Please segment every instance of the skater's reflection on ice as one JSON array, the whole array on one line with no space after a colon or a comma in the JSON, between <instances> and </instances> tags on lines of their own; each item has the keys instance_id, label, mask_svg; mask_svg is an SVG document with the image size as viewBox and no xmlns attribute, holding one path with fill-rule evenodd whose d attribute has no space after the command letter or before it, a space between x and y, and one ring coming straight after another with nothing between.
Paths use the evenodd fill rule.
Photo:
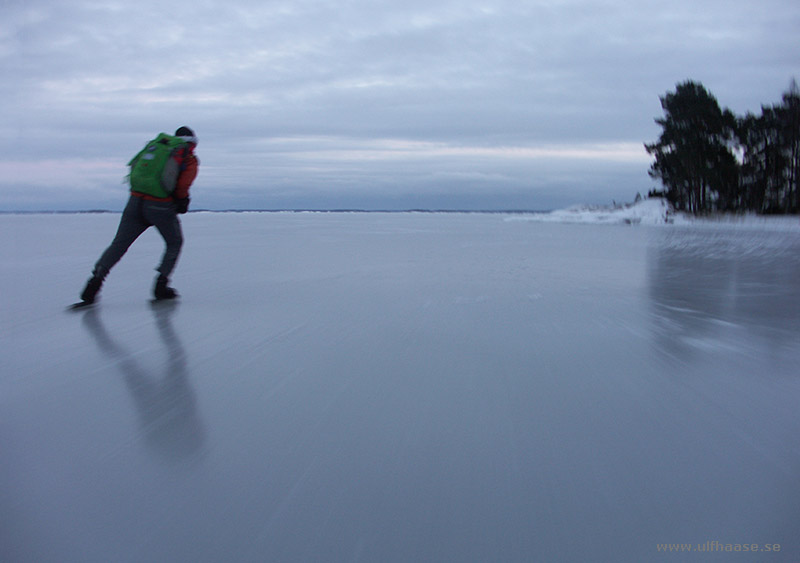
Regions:
<instances>
[{"instance_id":1,"label":"skater's reflection on ice","mask_svg":"<svg viewBox=\"0 0 800 563\"><path fill-rule=\"evenodd\" d=\"M159 338L167 355L156 373L148 373L148 369L137 359L137 355L111 337L101 320L98 310L92 309L85 312L83 324L102 352L107 356L114 359L134 402L142 436L150 452L167 462L190 462L202 454L205 437L205 430L197 408L195 395L190 383L185 350L172 325L171 318L178 306L177 302L158 302L151 305Z\"/></svg>"}]
</instances>

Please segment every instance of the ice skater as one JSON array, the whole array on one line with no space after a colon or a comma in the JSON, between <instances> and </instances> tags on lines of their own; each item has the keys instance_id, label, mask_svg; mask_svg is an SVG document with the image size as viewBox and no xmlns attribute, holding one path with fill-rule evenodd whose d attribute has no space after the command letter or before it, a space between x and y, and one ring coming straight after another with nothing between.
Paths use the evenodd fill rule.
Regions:
<instances>
[{"instance_id":1,"label":"ice skater","mask_svg":"<svg viewBox=\"0 0 800 563\"><path fill-rule=\"evenodd\" d=\"M194 153L198 141L193 131L185 126L177 129L173 136L162 133L146 145L128 164L131 170L129 177L131 188L130 197L122 215L116 236L95 265L92 275L80 296L82 301L77 305L88 305L94 303L105 279L114 265L120 260L134 241L149 227L155 226L163 238L166 246L160 265L156 269L158 273L153 292L156 300L175 299L178 295L174 288L169 287L169 278L176 264L183 242L182 228L177 214L187 213L190 200L189 189L197 174L199 162Z\"/></svg>"}]
</instances>

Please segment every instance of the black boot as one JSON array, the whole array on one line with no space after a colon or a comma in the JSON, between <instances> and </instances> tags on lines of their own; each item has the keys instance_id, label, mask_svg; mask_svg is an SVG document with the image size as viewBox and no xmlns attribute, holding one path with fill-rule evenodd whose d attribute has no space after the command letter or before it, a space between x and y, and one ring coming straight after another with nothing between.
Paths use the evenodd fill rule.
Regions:
<instances>
[{"instance_id":1,"label":"black boot","mask_svg":"<svg viewBox=\"0 0 800 563\"><path fill-rule=\"evenodd\" d=\"M179 296L175 289L168 286L169 280L165 276L161 275L157 278L154 290L154 296L156 300L160 300L173 299Z\"/></svg>"},{"instance_id":2,"label":"black boot","mask_svg":"<svg viewBox=\"0 0 800 563\"><path fill-rule=\"evenodd\" d=\"M85 303L89 304L94 303L97 294L101 288L105 277L105 273L97 269L93 272L93 276L88 281L81 295L81 300Z\"/></svg>"}]
</instances>

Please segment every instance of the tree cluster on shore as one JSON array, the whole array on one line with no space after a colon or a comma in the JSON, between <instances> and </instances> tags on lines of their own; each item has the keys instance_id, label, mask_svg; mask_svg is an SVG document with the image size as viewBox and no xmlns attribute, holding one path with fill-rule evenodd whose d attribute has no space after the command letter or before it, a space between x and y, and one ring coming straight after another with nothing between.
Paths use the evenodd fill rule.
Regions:
<instances>
[{"instance_id":1,"label":"tree cluster on shore","mask_svg":"<svg viewBox=\"0 0 800 563\"><path fill-rule=\"evenodd\" d=\"M798 191L800 179L800 91L794 79L788 91L784 93L780 105L762 106L760 115L737 116L728 109L721 109L715 97L698 82L688 81L678 84L675 90L660 98L665 116L654 121L663 128L657 142L644 146L655 159L649 171L650 176L661 181L664 189L663 195L679 210L699 214L717 211L734 212L754 211L758 213L783 214L798 212Z\"/></svg>"}]
</instances>

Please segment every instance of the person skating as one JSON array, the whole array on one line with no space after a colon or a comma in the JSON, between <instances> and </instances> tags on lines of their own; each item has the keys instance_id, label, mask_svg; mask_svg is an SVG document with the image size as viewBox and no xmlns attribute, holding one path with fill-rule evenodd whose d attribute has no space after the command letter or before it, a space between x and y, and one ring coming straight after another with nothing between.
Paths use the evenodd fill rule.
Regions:
<instances>
[{"instance_id":1,"label":"person skating","mask_svg":"<svg viewBox=\"0 0 800 563\"><path fill-rule=\"evenodd\" d=\"M152 292L156 300L172 299L178 296L174 288L169 286L169 278L176 264L183 242L182 230L178 214L186 213L190 202L189 189L197 175L199 162L194 153L198 141L196 136L190 128L184 126L177 129L173 137L162 133L152 141L129 162L131 191L128 202L123 212L117 232L109 247L105 250L95 265L92 275L81 294L82 305L94 303L106 277L136 239L151 226L155 226L165 241L165 250L160 264L156 269L159 273ZM169 152L159 164L159 155L166 146Z\"/></svg>"}]
</instances>

